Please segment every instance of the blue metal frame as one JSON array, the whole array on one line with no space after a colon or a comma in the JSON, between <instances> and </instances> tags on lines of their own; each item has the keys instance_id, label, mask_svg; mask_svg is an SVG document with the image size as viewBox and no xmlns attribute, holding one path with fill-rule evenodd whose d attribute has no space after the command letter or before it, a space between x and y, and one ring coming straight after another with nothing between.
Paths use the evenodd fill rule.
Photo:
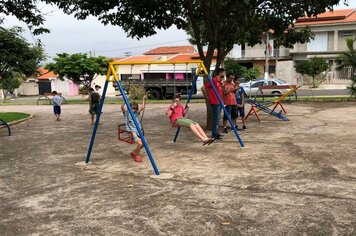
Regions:
<instances>
[{"instance_id":1,"label":"blue metal frame","mask_svg":"<svg viewBox=\"0 0 356 236\"><path fill-rule=\"evenodd\" d=\"M101 99L98 110L96 117L96 122L95 122L92 134L91 140L89 146L87 155L86 160L86 161L84 162L89 163L91 154L95 139L98 126L102 112L102 108L104 103L105 98L108 85L108 81L106 81L104 85L104 87Z\"/></svg>"},{"instance_id":2,"label":"blue metal frame","mask_svg":"<svg viewBox=\"0 0 356 236\"><path fill-rule=\"evenodd\" d=\"M131 117L134 122L136 128L142 141L146 151L148 155L152 166L156 175L159 175L159 171L156 165L148 145L146 140L141 130L137 120L130 106L130 104L122 86L120 82L116 81L121 94L125 102L127 108ZM101 115L102 109L104 102L108 85L108 81L106 80L103 91L102 97L99 106L98 112L91 139L88 150L87 157L85 162L89 164L91 154L95 139L97 130Z\"/></svg>"},{"instance_id":3,"label":"blue metal frame","mask_svg":"<svg viewBox=\"0 0 356 236\"><path fill-rule=\"evenodd\" d=\"M127 108L131 117L134 122L136 128L142 141L148 156L149 156L150 161L156 175L158 175L160 174L158 169L156 165L150 150L146 140L144 136L136 118L131 108L130 104L122 86L120 82L118 81L116 81L119 89L124 100Z\"/></svg>"},{"instance_id":4,"label":"blue metal frame","mask_svg":"<svg viewBox=\"0 0 356 236\"><path fill-rule=\"evenodd\" d=\"M234 123L232 122L231 118L228 113L224 105L222 100L218 94L218 93L213 83L210 75L207 75L208 80L212 87L215 94L218 99L221 106L224 111L224 113L228 119L231 126L239 142L241 147L244 147L244 144L240 136L239 135ZM186 110L187 106L191 99L194 89L196 89L196 82L199 75L196 75L193 81L192 82L192 88L187 99L187 103L185 107ZM179 135L180 127L178 127L176 131L176 133L173 142L176 142L178 135Z\"/></svg>"}]
</instances>

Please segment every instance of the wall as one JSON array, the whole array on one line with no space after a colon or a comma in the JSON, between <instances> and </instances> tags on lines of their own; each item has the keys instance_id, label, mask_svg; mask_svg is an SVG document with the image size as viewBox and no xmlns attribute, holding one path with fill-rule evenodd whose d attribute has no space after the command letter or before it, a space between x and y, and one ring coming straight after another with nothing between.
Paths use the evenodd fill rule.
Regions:
<instances>
[{"instance_id":1,"label":"wall","mask_svg":"<svg viewBox=\"0 0 356 236\"><path fill-rule=\"evenodd\" d=\"M294 62L291 60L287 60L289 61L278 61L276 67L276 77L277 79L281 79L285 81L289 82L293 84L301 85L302 81L302 79L300 75L296 72L294 66Z\"/></svg>"},{"instance_id":2,"label":"wall","mask_svg":"<svg viewBox=\"0 0 356 236\"><path fill-rule=\"evenodd\" d=\"M53 91L57 91L59 93L63 93L61 94L65 96L67 95L68 97L68 81L63 81L59 79L55 79L51 80L51 90Z\"/></svg>"},{"instance_id":3,"label":"wall","mask_svg":"<svg viewBox=\"0 0 356 236\"><path fill-rule=\"evenodd\" d=\"M38 84L34 81L31 81L27 82L23 82L18 89L18 93L19 95L30 96L35 96L39 95Z\"/></svg>"},{"instance_id":4,"label":"wall","mask_svg":"<svg viewBox=\"0 0 356 236\"><path fill-rule=\"evenodd\" d=\"M102 75L99 75L92 81L92 85L91 85L94 89L95 85L97 85L101 86L101 91L103 91L105 82L106 80L106 76ZM113 87L113 83L111 82L109 82L106 94L108 95L112 95L120 93L119 92L115 92L115 88Z\"/></svg>"}]
</instances>

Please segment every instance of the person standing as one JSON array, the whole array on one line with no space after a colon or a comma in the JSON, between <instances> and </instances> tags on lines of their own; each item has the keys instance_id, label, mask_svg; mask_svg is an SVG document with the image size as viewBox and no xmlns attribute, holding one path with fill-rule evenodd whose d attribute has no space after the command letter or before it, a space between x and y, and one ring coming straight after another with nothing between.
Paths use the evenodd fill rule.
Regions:
<instances>
[{"instance_id":1,"label":"person standing","mask_svg":"<svg viewBox=\"0 0 356 236\"><path fill-rule=\"evenodd\" d=\"M241 80L241 79L237 77L234 81L235 83L236 90L236 94L237 112L237 117L239 116L241 117L242 125L243 125L242 128L243 130L247 129L245 122L245 106L244 108L245 100L245 90L240 86ZM236 129L238 128L237 122L237 118L235 119Z\"/></svg>"},{"instance_id":2,"label":"person standing","mask_svg":"<svg viewBox=\"0 0 356 236\"><path fill-rule=\"evenodd\" d=\"M209 81L207 81L202 88L201 88L204 95L209 101L210 105L212 109L212 135L211 137L215 139L222 139L223 135L218 133L218 128L221 114L221 110L222 108L219 102L219 100L214 91ZM217 74L212 80L213 85L216 89L219 97L222 99L223 92L222 89L222 84L221 80L225 77L225 71L222 67L217 70Z\"/></svg>"},{"instance_id":3,"label":"person standing","mask_svg":"<svg viewBox=\"0 0 356 236\"><path fill-rule=\"evenodd\" d=\"M94 122L94 119L98 112L100 99L100 95L96 92L95 92L93 88L89 88L89 95L87 100L89 101L89 112L91 116L91 123L93 126Z\"/></svg>"},{"instance_id":4,"label":"person standing","mask_svg":"<svg viewBox=\"0 0 356 236\"><path fill-rule=\"evenodd\" d=\"M233 81L234 77L233 75L229 74L223 86L223 92L224 104L226 109L229 116L232 120L234 125L236 123L237 113L237 104L235 94L237 90ZM228 118L224 113L223 122L223 131L224 133L228 133L227 126L227 122Z\"/></svg>"},{"instance_id":5,"label":"person standing","mask_svg":"<svg viewBox=\"0 0 356 236\"><path fill-rule=\"evenodd\" d=\"M62 119L60 118L61 112L61 106L62 100L61 96L58 95L57 91L53 91L52 93L53 99L53 108L54 114L57 118L56 121L60 121Z\"/></svg>"}]
</instances>

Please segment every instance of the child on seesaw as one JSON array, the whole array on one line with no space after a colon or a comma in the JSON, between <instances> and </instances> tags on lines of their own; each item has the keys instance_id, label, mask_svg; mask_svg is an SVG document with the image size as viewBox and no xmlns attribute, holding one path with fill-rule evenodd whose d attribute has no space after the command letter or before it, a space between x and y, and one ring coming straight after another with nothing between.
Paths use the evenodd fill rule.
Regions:
<instances>
[{"instance_id":1,"label":"child on seesaw","mask_svg":"<svg viewBox=\"0 0 356 236\"><path fill-rule=\"evenodd\" d=\"M185 112L186 113L189 108L189 103L186 110L185 110L181 102L181 96L179 95L175 95L173 102L168 108L166 112L166 114L169 118L172 125L175 126L184 126L190 128L194 135L200 139L204 145L208 144L209 145L216 139L212 138L208 138L203 130L200 125L196 122L192 120L185 118L184 117Z\"/></svg>"},{"instance_id":2,"label":"child on seesaw","mask_svg":"<svg viewBox=\"0 0 356 236\"><path fill-rule=\"evenodd\" d=\"M133 120L128 111L125 107L125 102L121 107L125 121L126 130L130 132L132 135L133 139L137 146L136 147L130 154L134 159L137 162L142 162L142 158L139 156L140 150L141 150L143 146L142 141L137 130ZM140 112L144 110L145 106L145 101L147 97L146 95L145 95L142 100L142 104L140 108L139 109L139 105L135 102L130 102L130 106L134 114L140 129L141 129L140 118Z\"/></svg>"}]
</instances>

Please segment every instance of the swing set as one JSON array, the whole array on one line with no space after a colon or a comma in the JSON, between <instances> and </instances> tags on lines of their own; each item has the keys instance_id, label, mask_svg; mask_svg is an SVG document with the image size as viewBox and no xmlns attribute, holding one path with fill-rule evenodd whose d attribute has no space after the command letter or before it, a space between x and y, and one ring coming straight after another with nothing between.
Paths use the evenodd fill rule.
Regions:
<instances>
[{"instance_id":1,"label":"swing set","mask_svg":"<svg viewBox=\"0 0 356 236\"><path fill-rule=\"evenodd\" d=\"M139 124L131 108L130 103L122 85L120 81L117 73L121 66L134 65L148 65L149 67L153 64L157 65L174 64L174 68L176 64L193 64L195 69L195 74L194 78L192 82L192 87L189 92L189 93L185 107L186 110L193 94L196 89L196 83L199 76L206 76L209 82L212 86L212 88L230 123L239 142L241 147L244 147L244 144L238 133L238 132L229 115L223 104L223 102L218 93L212 81L212 79L201 60L188 60L190 61L164 62L137 62L133 63L127 62L109 62L108 69L102 95L97 114L95 123L94 125L85 163L89 163L91 155L95 140L96 135L101 116L104 103L109 82L116 83L118 88L125 103L128 111L136 128L144 146L152 166L156 175L159 175L159 171L156 165L153 157L143 132L140 128ZM124 128L119 126L118 129L119 140L129 143L133 143L132 138ZM176 133L172 142L176 142L180 131L180 127L177 127Z\"/></svg>"}]
</instances>

